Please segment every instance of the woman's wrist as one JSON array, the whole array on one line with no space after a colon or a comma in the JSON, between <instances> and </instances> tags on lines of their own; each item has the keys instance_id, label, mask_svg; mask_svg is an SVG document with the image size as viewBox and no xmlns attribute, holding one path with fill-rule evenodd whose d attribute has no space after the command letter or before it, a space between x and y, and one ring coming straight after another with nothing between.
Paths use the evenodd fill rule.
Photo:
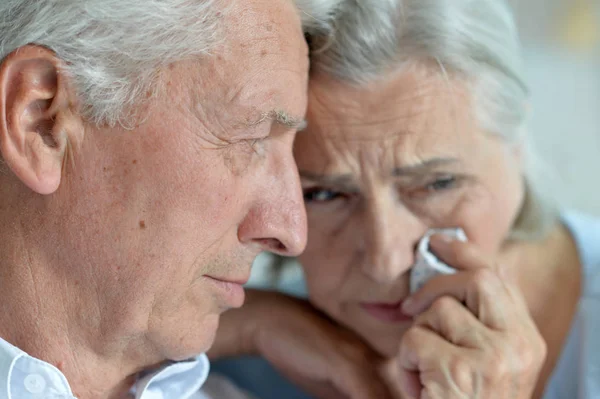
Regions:
<instances>
[{"instance_id":1,"label":"woman's wrist","mask_svg":"<svg viewBox=\"0 0 600 399\"><path fill-rule=\"evenodd\" d=\"M246 289L246 301L242 308L227 311L221 316L219 328L213 345L207 354L211 360L230 357L260 354L259 337L262 331L272 331L276 324L271 321L280 314L277 309L285 304L287 296L276 292L252 289Z\"/></svg>"}]
</instances>

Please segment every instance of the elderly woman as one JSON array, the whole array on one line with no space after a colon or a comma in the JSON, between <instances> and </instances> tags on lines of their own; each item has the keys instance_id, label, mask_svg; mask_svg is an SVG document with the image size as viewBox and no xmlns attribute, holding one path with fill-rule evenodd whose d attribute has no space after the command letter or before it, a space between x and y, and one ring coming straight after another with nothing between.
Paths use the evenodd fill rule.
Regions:
<instances>
[{"instance_id":1,"label":"elderly woman","mask_svg":"<svg viewBox=\"0 0 600 399\"><path fill-rule=\"evenodd\" d=\"M336 36L326 41L313 38L314 53L309 91L308 129L296 139L295 152L304 191L309 227L308 250L300 257L310 303L336 323L356 333L371 349L386 359L393 359L397 368L390 380L390 392L402 391L402 397L439 398L598 398L600 387L600 221L579 214L556 211L535 188L536 176L524 128L529 98L522 76L515 23L507 6L502 0L348 0L340 4ZM415 295L409 295L409 278L417 243L430 228L459 228L467 234L468 244L434 236L430 247L440 258L458 270L457 274L433 278ZM301 398L293 389L274 393L275 377L257 376L246 371L237 381L262 398ZM236 377L230 366L219 369Z\"/></svg>"}]
</instances>

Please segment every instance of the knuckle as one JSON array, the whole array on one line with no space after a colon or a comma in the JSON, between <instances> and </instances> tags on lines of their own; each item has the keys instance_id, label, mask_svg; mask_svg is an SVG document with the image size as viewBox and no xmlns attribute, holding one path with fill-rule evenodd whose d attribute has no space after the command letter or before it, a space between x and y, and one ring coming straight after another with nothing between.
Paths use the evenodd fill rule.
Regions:
<instances>
[{"instance_id":1,"label":"knuckle","mask_svg":"<svg viewBox=\"0 0 600 399\"><path fill-rule=\"evenodd\" d=\"M401 342L400 344L401 348L409 348L413 347L419 343L421 337L421 333L417 327L414 326L410 328L402 335Z\"/></svg>"},{"instance_id":2,"label":"knuckle","mask_svg":"<svg viewBox=\"0 0 600 399\"><path fill-rule=\"evenodd\" d=\"M484 370L484 375L487 381L497 381L502 380L514 373L519 371L513 368L521 362L513 351L508 350L506 346L493 345L491 347L486 360L487 366Z\"/></svg>"},{"instance_id":3,"label":"knuckle","mask_svg":"<svg viewBox=\"0 0 600 399\"><path fill-rule=\"evenodd\" d=\"M541 337L540 336L538 340L537 350L538 358L541 363L545 361L548 354L548 346L546 341Z\"/></svg>"},{"instance_id":4,"label":"knuckle","mask_svg":"<svg viewBox=\"0 0 600 399\"><path fill-rule=\"evenodd\" d=\"M521 351L520 356L520 368L524 371L531 371L536 370L539 366L539 361L538 357L533 350L528 349Z\"/></svg>"},{"instance_id":5,"label":"knuckle","mask_svg":"<svg viewBox=\"0 0 600 399\"><path fill-rule=\"evenodd\" d=\"M513 374L512 366L515 362L510 362L506 356L502 356L496 355L490 364L487 375L488 379L495 381L504 379L509 375Z\"/></svg>"},{"instance_id":6,"label":"knuckle","mask_svg":"<svg viewBox=\"0 0 600 399\"><path fill-rule=\"evenodd\" d=\"M476 374L474 370L471 366L469 362L464 358L453 358L449 365L449 373L452 379L461 392L468 393L473 392L473 390L476 385Z\"/></svg>"},{"instance_id":7,"label":"knuckle","mask_svg":"<svg viewBox=\"0 0 600 399\"><path fill-rule=\"evenodd\" d=\"M473 285L482 290L487 290L491 287L497 283L497 276L495 272L489 269L482 268L477 270L473 272L472 277L472 281Z\"/></svg>"},{"instance_id":8,"label":"knuckle","mask_svg":"<svg viewBox=\"0 0 600 399\"><path fill-rule=\"evenodd\" d=\"M450 313L455 309L457 300L452 297L448 296L444 296L439 298L432 303L431 309L434 313L441 314L446 314Z\"/></svg>"},{"instance_id":9,"label":"knuckle","mask_svg":"<svg viewBox=\"0 0 600 399\"><path fill-rule=\"evenodd\" d=\"M546 358L548 351L548 346L546 341L540 332L533 323L530 328L533 329L534 333L532 340L533 342L529 344L533 349L534 353L539 360L543 362Z\"/></svg>"},{"instance_id":10,"label":"knuckle","mask_svg":"<svg viewBox=\"0 0 600 399\"><path fill-rule=\"evenodd\" d=\"M544 339L537 335L533 341L523 339L519 348L520 359L522 367L525 371L538 371L542 365L546 358L547 352L547 345Z\"/></svg>"}]
</instances>

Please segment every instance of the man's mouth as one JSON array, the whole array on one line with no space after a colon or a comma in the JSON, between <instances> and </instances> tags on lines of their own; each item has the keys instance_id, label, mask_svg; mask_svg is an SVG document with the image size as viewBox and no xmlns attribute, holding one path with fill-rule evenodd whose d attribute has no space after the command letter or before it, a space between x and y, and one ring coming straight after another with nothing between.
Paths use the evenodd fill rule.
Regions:
<instances>
[{"instance_id":1,"label":"man's mouth","mask_svg":"<svg viewBox=\"0 0 600 399\"><path fill-rule=\"evenodd\" d=\"M243 286L249 281L249 274L246 276L211 276L207 275L203 276L207 282L213 286L217 292L217 296L223 301L226 307L231 308L239 308L244 304L245 294Z\"/></svg>"}]
</instances>

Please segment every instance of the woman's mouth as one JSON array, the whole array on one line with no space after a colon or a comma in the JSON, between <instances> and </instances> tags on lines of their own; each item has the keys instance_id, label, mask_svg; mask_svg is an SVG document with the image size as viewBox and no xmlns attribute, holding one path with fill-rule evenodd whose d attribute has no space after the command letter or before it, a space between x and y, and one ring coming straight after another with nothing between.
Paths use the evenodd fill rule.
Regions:
<instances>
[{"instance_id":1,"label":"woman's mouth","mask_svg":"<svg viewBox=\"0 0 600 399\"><path fill-rule=\"evenodd\" d=\"M374 303L376 302L368 303L366 302L360 303L361 308L367 312L371 316L381 321L388 323L395 323L408 322L413 320L411 316L407 315L402 312L402 301L395 303Z\"/></svg>"}]
</instances>

